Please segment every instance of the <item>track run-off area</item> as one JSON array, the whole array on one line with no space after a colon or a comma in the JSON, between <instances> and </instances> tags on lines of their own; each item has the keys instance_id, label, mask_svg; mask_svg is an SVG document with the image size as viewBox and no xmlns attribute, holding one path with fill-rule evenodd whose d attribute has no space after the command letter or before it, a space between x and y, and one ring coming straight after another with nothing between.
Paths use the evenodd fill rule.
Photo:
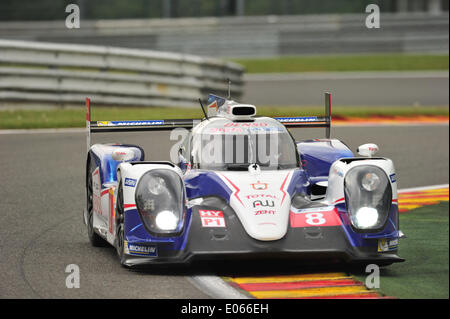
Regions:
<instances>
[{"instance_id":1,"label":"track run-off area","mask_svg":"<svg viewBox=\"0 0 450 319\"><path fill-rule=\"evenodd\" d=\"M167 298L191 299L206 298L360 298L399 297L366 289L362 279L352 276L347 270L331 268L304 269L273 263L255 265L234 263L220 266L202 266L198 268L168 269L157 269L144 272L136 272L120 267L114 248L93 248L89 244L81 216L85 201L84 175L86 139L83 130L48 130L44 131L0 132L0 147L2 158L2 178L6 186L0 189L0 222L2 258L0 262L0 298ZM448 199L448 166L449 160L448 121L436 124L424 123L383 124L337 125L332 129L332 137L343 140L354 152L359 145L370 142L378 144L380 151L378 155L391 158L396 166L399 188L407 190L399 197L399 208L406 211L400 215L400 227L403 217L424 205L431 205ZM148 160L168 159L170 148L176 141L170 141L168 133L154 133L106 134L95 138L94 143L109 142L126 142L144 146ZM66 286L66 266L74 263L80 267L80 288L70 290ZM297 140L324 137L324 131L317 129L296 129L291 131ZM409 189L428 185L442 185L437 189ZM448 262L447 258L447 288L448 284ZM399 252L401 257L402 245L401 241Z\"/></svg>"},{"instance_id":2,"label":"track run-off area","mask_svg":"<svg viewBox=\"0 0 450 319\"><path fill-rule=\"evenodd\" d=\"M222 279L250 298L265 299L270 299L279 298L286 299L290 298L303 299L376 299L393 298L396 296L386 296L372 289L366 288L365 284L357 279L347 272L330 273L325 272L321 273L306 273L295 275L273 276L239 277L225 277ZM435 205L440 203L449 201L449 190L448 185L437 185L435 186L401 190L399 192L399 213L403 214L412 210L418 208L428 205ZM449 212L441 212L445 214Z\"/></svg>"}]
</instances>

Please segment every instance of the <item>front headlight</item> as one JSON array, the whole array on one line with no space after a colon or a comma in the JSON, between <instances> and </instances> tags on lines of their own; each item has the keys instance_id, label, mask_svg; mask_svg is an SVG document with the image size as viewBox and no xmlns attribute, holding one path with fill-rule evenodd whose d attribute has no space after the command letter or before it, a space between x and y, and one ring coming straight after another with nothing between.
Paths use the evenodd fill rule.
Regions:
<instances>
[{"instance_id":1,"label":"front headlight","mask_svg":"<svg viewBox=\"0 0 450 319\"><path fill-rule=\"evenodd\" d=\"M369 191L373 191L376 190L380 183L380 179L377 174L376 174L372 172L365 173L361 181L361 185L363 186L365 190Z\"/></svg>"},{"instance_id":2,"label":"front headlight","mask_svg":"<svg viewBox=\"0 0 450 319\"><path fill-rule=\"evenodd\" d=\"M388 219L392 198L392 189L388 178L384 171L379 167L368 165L360 165L349 170L345 177L344 182L345 195L351 222L356 229L364 231L377 231L382 229Z\"/></svg>"},{"instance_id":3,"label":"front headlight","mask_svg":"<svg viewBox=\"0 0 450 319\"><path fill-rule=\"evenodd\" d=\"M376 225L378 221L379 216L378 212L375 208L367 207L361 207L356 211L354 220L357 227L361 229L365 229L370 228Z\"/></svg>"},{"instance_id":4,"label":"front headlight","mask_svg":"<svg viewBox=\"0 0 450 319\"><path fill-rule=\"evenodd\" d=\"M166 190L166 184L164 179L160 177L156 176L154 176L154 178L149 179L147 185L149 191L154 195L159 195Z\"/></svg>"},{"instance_id":5,"label":"front headlight","mask_svg":"<svg viewBox=\"0 0 450 319\"><path fill-rule=\"evenodd\" d=\"M136 188L135 198L137 209L146 229L153 235L174 235L182 231L185 210L184 201L185 197L183 184L179 175L173 171L168 169L156 169L147 172L141 177Z\"/></svg>"},{"instance_id":6,"label":"front headlight","mask_svg":"<svg viewBox=\"0 0 450 319\"><path fill-rule=\"evenodd\" d=\"M155 222L156 225L159 229L164 230L172 230L176 229L179 220L177 216L174 212L167 210L165 210L160 212L156 215Z\"/></svg>"}]
</instances>

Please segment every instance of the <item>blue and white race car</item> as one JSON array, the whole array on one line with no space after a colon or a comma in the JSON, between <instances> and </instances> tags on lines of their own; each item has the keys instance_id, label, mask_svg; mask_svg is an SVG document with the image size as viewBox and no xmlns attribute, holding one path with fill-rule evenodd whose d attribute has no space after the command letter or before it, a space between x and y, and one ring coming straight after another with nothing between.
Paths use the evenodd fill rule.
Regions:
<instances>
[{"instance_id":1,"label":"blue and white race car","mask_svg":"<svg viewBox=\"0 0 450 319\"><path fill-rule=\"evenodd\" d=\"M256 116L256 106L240 103L213 95L209 96L205 118L200 120L91 121L89 98L87 104L88 152L86 170L87 203L83 213L91 245L100 246L108 243L116 247L122 265L129 267L153 264L183 264L196 260L255 259L285 259L311 262L328 261L387 264L404 261L397 254L398 242L402 235L399 226L396 177L393 163L389 158L373 157L378 148L375 144L364 144L358 148L359 158L341 141L330 138L330 93L325 93L326 116L275 118ZM179 129L182 138L171 162L145 160L144 150L138 146L126 144L90 144L91 133L167 130ZM287 128L326 127L326 139L295 141Z\"/></svg>"}]
</instances>

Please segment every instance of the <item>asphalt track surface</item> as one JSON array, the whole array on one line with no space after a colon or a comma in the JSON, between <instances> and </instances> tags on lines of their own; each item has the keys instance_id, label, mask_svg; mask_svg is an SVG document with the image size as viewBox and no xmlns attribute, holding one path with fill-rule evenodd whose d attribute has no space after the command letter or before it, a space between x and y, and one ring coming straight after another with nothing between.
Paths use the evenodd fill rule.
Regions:
<instances>
[{"instance_id":1,"label":"asphalt track surface","mask_svg":"<svg viewBox=\"0 0 450 319\"><path fill-rule=\"evenodd\" d=\"M323 92L330 91L333 97L333 105L350 106L410 106L414 105L431 106L444 106L449 104L449 71L430 71L412 72L406 71L404 72L345 72L272 74L246 74L243 101L252 101L253 104L260 105L289 106L298 105L300 100L303 105L323 105Z\"/></svg>"},{"instance_id":2,"label":"asphalt track surface","mask_svg":"<svg viewBox=\"0 0 450 319\"><path fill-rule=\"evenodd\" d=\"M114 248L94 248L90 246L82 220L82 210L85 204L84 167L86 144L85 135L79 132L58 133L15 134L0 134L1 178L3 185L0 189L0 298L180 298L184 299L209 298L208 294L192 283L191 276L212 274L227 275L256 273L255 265L229 264L223 266L205 265L183 269L155 269L144 272L134 272L120 267ZM448 125L432 126L410 126L339 127L332 129L332 135L346 142L353 151L361 143L374 142L380 146L380 155L392 158L396 166L399 186L401 188L448 183L449 148ZM145 147L149 159L157 160L168 159L167 155L173 142L166 131L152 134L132 133L122 136L115 134L98 134L92 142L123 142L136 143ZM70 289L66 288L66 267L71 263L80 267L80 289ZM296 129L293 133L298 140L323 136L323 130L311 129ZM281 265L258 264L258 271L273 275L287 270Z\"/></svg>"}]
</instances>

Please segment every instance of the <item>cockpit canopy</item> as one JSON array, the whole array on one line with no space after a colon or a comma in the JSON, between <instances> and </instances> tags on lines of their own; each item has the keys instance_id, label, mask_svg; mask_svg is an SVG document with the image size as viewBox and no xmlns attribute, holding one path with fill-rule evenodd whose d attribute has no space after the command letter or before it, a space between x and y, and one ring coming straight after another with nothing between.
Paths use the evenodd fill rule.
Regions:
<instances>
[{"instance_id":1,"label":"cockpit canopy","mask_svg":"<svg viewBox=\"0 0 450 319\"><path fill-rule=\"evenodd\" d=\"M204 122L193 130L191 139L192 147L191 152L192 166L195 168L217 170L246 170L250 164L258 164L262 170L287 169L298 167L298 155L295 143L292 137L285 127L280 123L273 119L265 117L259 117L255 118L250 121L234 121L228 118L216 117Z\"/></svg>"}]
</instances>

